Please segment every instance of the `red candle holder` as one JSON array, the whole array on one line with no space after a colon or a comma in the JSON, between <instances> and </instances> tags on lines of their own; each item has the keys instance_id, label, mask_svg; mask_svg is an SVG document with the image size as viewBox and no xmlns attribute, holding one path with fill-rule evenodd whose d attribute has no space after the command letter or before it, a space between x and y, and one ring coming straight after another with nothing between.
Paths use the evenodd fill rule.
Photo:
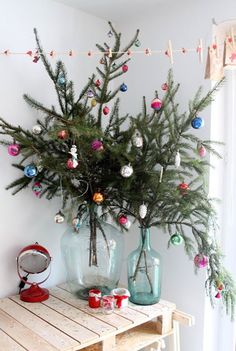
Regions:
<instances>
[{"instance_id":1,"label":"red candle holder","mask_svg":"<svg viewBox=\"0 0 236 351\"><path fill-rule=\"evenodd\" d=\"M89 291L89 300L88 298L89 307L94 308L98 308L100 307L101 297L101 291L98 289L92 289L90 290Z\"/></svg>"}]
</instances>

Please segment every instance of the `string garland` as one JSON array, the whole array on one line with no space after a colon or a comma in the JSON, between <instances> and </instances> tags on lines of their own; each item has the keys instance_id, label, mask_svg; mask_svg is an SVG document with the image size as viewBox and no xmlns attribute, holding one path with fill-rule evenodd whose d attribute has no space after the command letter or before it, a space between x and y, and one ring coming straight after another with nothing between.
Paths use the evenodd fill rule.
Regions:
<instances>
[{"instance_id":1,"label":"string garland","mask_svg":"<svg viewBox=\"0 0 236 351\"><path fill-rule=\"evenodd\" d=\"M53 58L56 56L66 56L73 57L81 55L90 57L98 55L105 55L111 58L115 54L126 54L129 56L141 54L148 56L159 54L162 54L166 56L170 59L171 64L174 64L173 53L180 53L184 54L188 53L193 52L197 53L200 63L204 62L203 61L203 53L204 47L203 49L202 39L199 40L197 47L193 48L184 48L184 47L177 49L173 49L171 40L168 41L168 47L164 49L152 49L148 48L141 50L116 51L114 51L110 47L105 53L101 53L101 51L96 50L80 51L72 50L62 51L58 51L52 50L43 54ZM0 56L4 56L19 55L28 56L32 58L34 63L37 63L40 57L40 53L36 50L29 50L25 52L15 52L8 49L0 52Z\"/></svg>"}]
</instances>

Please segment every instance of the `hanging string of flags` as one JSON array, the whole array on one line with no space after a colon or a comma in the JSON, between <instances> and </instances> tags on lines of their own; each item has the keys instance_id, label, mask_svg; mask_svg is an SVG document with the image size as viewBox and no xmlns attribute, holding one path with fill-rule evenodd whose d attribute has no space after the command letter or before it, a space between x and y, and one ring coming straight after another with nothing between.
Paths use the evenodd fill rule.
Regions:
<instances>
[{"instance_id":1,"label":"hanging string of flags","mask_svg":"<svg viewBox=\"0 0 236 351\"><path fill-rule=\"evenodd\" d=\"M128 50L127 52L121 51L117 52L113 52L110 47L105 54L106 55L111 58L115 54L127 54L128 56L140 54L143 54L147 56L158 54L163 54L169 58L171 65L174 61L173 53L179 53L186 54L192 52L196 52L199 58L199 62L202 63L203 61L203 45L202 40L200 38L196 48L185 48L183 47L179 49L173 49L171 40L168 41L168 45L166 49L154 50L148 48L141 50ZM89 57L97 55L105 55L100 51L93 50L85 51L80 51L70 50L62 52L51 50L45 54L53 58L56 56L65 56L74 57L80 55L88 56ZM36 51L29 50L25 52L15 52L8 49L1 52L0 51L0 55L6 56L17 55L23 55L28 56L32 58L32 62L37 63L40 58L40 54L37 49ZM139 43L140 45L135 46L141 46L140 42Z\"/></svg>"}]
</instances>

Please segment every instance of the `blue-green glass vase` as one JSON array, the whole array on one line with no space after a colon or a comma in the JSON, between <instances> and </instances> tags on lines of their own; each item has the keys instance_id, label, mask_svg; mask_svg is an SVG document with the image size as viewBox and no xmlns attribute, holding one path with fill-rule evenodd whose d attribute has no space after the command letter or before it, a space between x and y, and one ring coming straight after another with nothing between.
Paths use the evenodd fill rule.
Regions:
<instances>
[{"instance_id":1,"label":"blue-green glass vase","mask_svg":"<svg viewBox=\"0 0 236 351\"><path fill-rule=\"evenodd\" d=\"M102 294L109 294L111 290L117 287L120 277L123 260L124 246L124 241L123 234L113 226L99 219L96 215L92 219L89 214L82 224L77 232L71 226L63 235L61 241L61 247L67 273L67 281L70 288L71 292L80 298L87 299L88 295L90 289L97 289L101 290Z\"/></svg>"},{"instance_id":2,"label":"blue-green glass vase","mask_svg":"<svg viewBox=\"0 0 236 351\"><path fill-rule=\"evenodd\" d=\"M141 305L151 305L156 303L160 300L161 290L161 259L160 254L153 249L150 244L150 229L145 227L140 227L140 240L139 247L128 255L128 288L131 294L130 301L136 304Z\"/></svg>"}]
</instances>

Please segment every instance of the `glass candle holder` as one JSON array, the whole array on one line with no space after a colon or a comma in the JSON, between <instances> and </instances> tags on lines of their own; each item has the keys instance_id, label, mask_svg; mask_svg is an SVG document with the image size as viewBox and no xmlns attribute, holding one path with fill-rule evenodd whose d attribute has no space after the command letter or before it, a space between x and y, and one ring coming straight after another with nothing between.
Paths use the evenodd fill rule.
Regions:
<instances>
[{"instance_id":1,"label":"glass candle holder","mask_svg":"<svg viewBox=\"0 0 236 351\"><path fill-rule=\"evenodd\" d=\"M115 301L113 295L104 295L102 298L102 306L103 312L104 314L108 314L113 313L114 309Z\"/></svg>"}]
</instances>

